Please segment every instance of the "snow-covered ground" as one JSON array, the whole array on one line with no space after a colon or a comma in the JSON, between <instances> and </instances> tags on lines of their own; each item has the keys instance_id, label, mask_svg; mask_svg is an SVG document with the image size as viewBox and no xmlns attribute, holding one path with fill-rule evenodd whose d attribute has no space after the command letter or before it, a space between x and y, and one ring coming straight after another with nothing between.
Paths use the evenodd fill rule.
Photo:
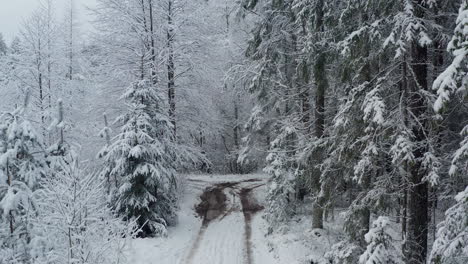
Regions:
<instances>
[{"instance_id":1,"label":"snow-covered ground","mask_svg":"<svg viewBox=\"0 0 468 264\"><path fill-rule=\"evenodd\" d=\"M245 201L241 201L241 192L245 189L251 189L251 199L260 205L264 205L267 187L268 177L263 174L252 174L250 175L225 175L221 176L201 175L193 175L187 176L184 194L180 203L179 223L176 227L170 228L167 238L145 239L137 239L133 240L131 249L128 253L129 263L136 264L230 264L262 264L307 263L311 256L321 256L333 244L329 237L336 237L335 233L331 235L324 231L311 230L310 217L296 217L289 224L267 236L268 225L262 216L265 211L253 212L251 216L250 227L250 232L243 207L245 207ZM237 184L224 186L223 191L226 196L226 207L223 214L210 221L204 221L197 213L195 208L201 201L200 197L205 189L224 183L233 183Z\"/></svg>"}]
</instances>

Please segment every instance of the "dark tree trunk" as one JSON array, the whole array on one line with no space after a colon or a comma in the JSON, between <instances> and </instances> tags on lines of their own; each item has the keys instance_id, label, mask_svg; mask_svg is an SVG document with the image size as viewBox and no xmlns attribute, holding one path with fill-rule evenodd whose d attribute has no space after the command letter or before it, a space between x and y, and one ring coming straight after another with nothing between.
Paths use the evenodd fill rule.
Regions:
<instances>
[{"instance_id":1,"label":"dark tree trunk","mask_svg":"<svg viewBox=\"0 0 468 264\"><path fill-rule=\"evenodd\" d=\"M43 137L46 138L45 120L44 97L44 86L43 82L42 63L42 43L40 39L38 41L37 63L37 69L38 73L37 80L38 81L39 103L38 101L40 111Z\"/></svg>"},{"instance_id":2,"label":"dark tree trunk","mask_svg":"<svg viewBox=\"0 0 468 264\"><path fill-rule=\"evenodd\" d=\"M144 0L141 0L140 5L141 3L142 12L142 16L144 29L146 34L143 45L142 46L142 52L140 60L140 79L143 80L144 80L145 76L145 54L148 48L147 37L148 39L149 32L148 28L147 23L146 13L145 4Z\"/></svg>"},{"instance_id":3,"label":"dark tree trunk","mask_svg":"<svg viewBox=\"0 0 468 264\"><path fill-rule=\"evenodd\" d=\"M10 209L9 214L9 224L10 234L12 237L14 230L14 220L12 211ZM12 177L10 173L9 172L9 163L7 158L6 161L6 169L7 183L10 188L11 188L12 182Z\"/></svg>"},{"instance_id":4,"label":"dark tree trunk","mask_svg":"<svg viewBox=\"0 0 468 264\"><path fill-rule=\"evenodd\" d=\"M410 88L409 101L408 105L414 119L412 123L412 131L415 143L415 148L413 152L415 162L409 166L409 191L408 212L409 216L408 225L408 253L407 264L421 264L426 263L428 230L428 185L423 179L425 175L422 166L421 161L426 151L426 140L424 122L424 118L427 107L423 96L419 89L428 90L427 75L427 47L421 47L417 42L412 43L411 52L413 79ZM424 10L419 6L423 4L424 0L413 0L414 5L418 6L415 10L415 17L424 18Z\"/></svg>"},{"instance_id":5,"label":"dark tree trunk","mask_svg":"<svg viewBox=\"0 0 468 264\"><path fill-rule=\"evenodd\" d=\"M155 42L154 37L154 28L153 7L153 2L152 0L148 0L149 6L149 19L150 35L150 39L151 59L151 77L153 85L157 85L157 81L156 60Z\"/></svg>"},{"instance_id":6,"label":"dark tree trunk","mask_svg":"<svg viewBox=\"0 0 468 264\"><path fill-rule=\"evenodd\" d=\"M167 34L167 39L168 59L167 63L168 85L168 93L169 113L169 117L173 127L173 138L175 141L177 132L175 112L176 108L175 95L175 74L174 51L174 41L173 18L173 4L172 0L168 0L168 8L167 13L168 11L167 20L168 25Z\"/></svg>"},{"instance_id":7,"label":"dark tree trunk","mask_svg":"<svg viewBox=\"0 0 468 264\"><path fill-rule=\"evenodd\" d=\"M322 138L324 133L325 119L325 98L326 90L328 87L328 82L326 74L326 55L323 50L319 50L315 64L314 74L316 86L315 103L315 136L318 138ZM321 173L320 169L314 169L312 177L313 177L312 183L313 183L317 197L313 207L313 211L312 228L323 228L323 217L325 201L325 198L321 189L321 185L320 181ZM323 25L323 0L318 0L316 8L316 15L315 28L318 33L324 30ZM320 161L322 153L316 153L316 161Z\"/></svg>"},{"instance_id":8,"label":"dark tree trunk","mask_svg":"<svg viewBox=\"0 0 468 264\"><path fill-rule=\"evenodd\" d=\"M240 149L240 132L239 125L241 121L239 119L239 99L237 95L235 95L234 102L234 121L235 121L233 129L234 142L235 150L235 159L233 162L235 170L235 173L242 173L242 169L239 163L237 162L238 156Z\"/></svg>"},{"instance_id":9,"label":"dark tree trunk","mask_svg":"<svg viewBox=\"0 0 468 264\"><path fill-rule=\"evenodd\" d=\"M403 192L403 196L401 202L402 202L400 206L402 211L401 222L402 232L402 239L406 239L407 235L407 222L408 216L407 218L408 198L408 165L406 161L404 164L403 172L400 178L401 180L401 185ZM400 94L401 100L403 104L402 106L403 112L403 121L406 128L408 125L408 104L407 100L408 96L408 89L407 62L406 57L403 57L402 66L402 77L400 90ZM405 245L403 245L403 251L406 251Z\"/></svg>"}]
</instances>

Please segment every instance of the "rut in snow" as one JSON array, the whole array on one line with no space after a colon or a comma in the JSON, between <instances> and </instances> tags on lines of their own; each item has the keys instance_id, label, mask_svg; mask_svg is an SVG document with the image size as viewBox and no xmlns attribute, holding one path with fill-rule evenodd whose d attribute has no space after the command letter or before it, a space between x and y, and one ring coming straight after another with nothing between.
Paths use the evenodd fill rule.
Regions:
<instances>
[{"instance_id":1,"label":"rut in snow","mask_svg":"<svg viewBox=\"0 0 468 264\"><path fill-rule=\"evenodd\" d=\"M245 238L244 242L245 246L245 256L247 264L252 264L252 252L251 235L252 231L251 226L252 215L264 209L264 207L256 203L255 199L251 198L251 191L261 185L251 188L243 188L240 192L240 198L242 206L242 211L244 216L245 222Z\"/></svg>"},{"instance_id":2,"label":"rut in snow","mask_svg":"<svg viewBox=\"0 0 468 264\"><path fill-rule=\"evenodd\" d=\"M187 263L192 263L194 257L199 247L205 232L212 220L219 219L220 222L228 215L235 211L233 205L228 206L228 201L225 190L229 188L229 193L236 197L240 200L245 223L244 240L244 252L245 263L252 264L251 225L252 216L257 212L263 209L263 206L257 204L257 202L251 197L251 191L264 184L248 187L240 188L238 185L242 183L255 182L260 180L253 179L239 182L228 182L216 184L214 186L206 188L202 195L200 196L201 202L195 207L195 211L202 220L202 225L194 241L191 249L188 255Z\"/></svg>"},{"instance_id":3,"label":"rut in snow","mask_svg":"<svg viewBox=\"0 0 468 264\"><path fill-rule=\"evenodd\" d=\"M200 244L200 242L210 222L211 221L221 216L225 213L227 207L226 202L227 198L223 190L229 187L231 188L240 182L229 182L225 183L216 184L215 186L206 188L204 192L200 197L201 201L195 208L196 213L203 219L201 227L190 251L187 259L187 263L191 263L194 256Z\"/></svg>"}]
</instances>

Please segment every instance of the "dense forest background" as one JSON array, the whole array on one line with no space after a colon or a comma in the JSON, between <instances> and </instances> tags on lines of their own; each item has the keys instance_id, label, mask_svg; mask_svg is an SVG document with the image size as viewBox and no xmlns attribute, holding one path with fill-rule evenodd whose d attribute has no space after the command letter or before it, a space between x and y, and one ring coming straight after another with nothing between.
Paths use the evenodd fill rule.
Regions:
<instances>
[{"instance_id":1,"label":"dense forest background","mask_svg":"<svg viewBox=\"0 0 468 264\"><path fill-rule=\"evenodd\" d=\"M342 237L323 258L326 263L446 263L465 263L468 259L468 37L468 0L236 0L97 0L97 6L89 10L95 30L84 40L73 0L64 12L64 17L58 15L53 0L43 0L24 23L20 33L8 44L0 37L0 207L0 263L118 263L121 255L102 252L120 252L125 245L121 238L165 236L168 227L177 225L178 200L185 173L245 174L262 170L271 177L266 218L273 230L299 213L302 204L311 204L312 228L320 229L334 217L334 211L340 208L344 220ZM397 226L398 240L386 233L389 222Z\"/></svg>"}]
</instances>

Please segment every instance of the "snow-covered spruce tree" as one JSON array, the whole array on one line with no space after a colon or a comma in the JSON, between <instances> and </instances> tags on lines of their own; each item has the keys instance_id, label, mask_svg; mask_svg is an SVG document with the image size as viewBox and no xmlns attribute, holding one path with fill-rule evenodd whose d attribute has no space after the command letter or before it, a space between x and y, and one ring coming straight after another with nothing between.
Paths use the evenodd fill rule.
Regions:
<instances>
[{"instance_id":1,"label":"snow-covered spruce tree","mask_svg":"<svg viewBox=\"0 0 468 264\"><path fill-rule=\"evenodd\" d=\"M31 242L31 255L33 263L44 264L79 263L86 264L114 264L121 263L125 260L124 253L128 240L133 237L136 225L132 222L125 222L113 212L107 202L104 181L92 173L85 172L76 155L71 149L56 165L58 169L54 177L47 177L42 184L42 188L34 194L37 201L38 214L33 221L33 229L34 237Z\"/></svg>"},{"instance_id":2,"label":"snow-covered spruce tree","mask_svg":"<svg viewBox=\"0 0 468 264\"><path fill-rule=\"evenodd\" d=\"M296 195L296 186L298 164L295 157L297 145L301 134L297 127L303 125L300 121L301 110L297 100L296 80L297 54L296 40L294 36L297 27L294 23L295 19L291 1L264 1L261 5L257 6L258 1L246 0L242 2L243 9L253 9L258 8L257 12L261 13L264 18L257 23L253 31L253 36L249 43L246 54L250 62L246 67L246 83L255 100L255 106L251 116L246 125L249 134L246 139L246 143L254 143L253 138L263 131L268 131L269 154L265 171L273 175L272 190L269 194L268 200L270 217L268 219L272 225L278 224L278 220L285 220L293 214L293 205Z\"/></svg>"},{"instance_id":3,"label":"snow-covered spruce tree","mask_svg":"<svg viewBox=\"0 0 468 264\"><path fill-rule=\"evenodd\" d=\"M40 137L36 133L30 122L24 118L24 108L20 108L12 112L5 113L0 116L0 208L1 212L0 219L0 263L28 263L30 254L30 245L29 243L32 238L31 230L31 220L36 213L36 201L33 196L34 192L39 188L40 182L44 176L47 168L44 156L44 150L40 141Z\"/></svg>"},{"instance_id":4,"label":"snow-covered spruce tree","mask_svg":"<svg viewBox=\"0 0 468 264\"><path fill-rule=\"evenodd\" d=\"M437 235L437 239L434 241L429 260L431 264L459 264L468 262L468 186L466 189L455 196L456 204L447 210L445 214L445 220L439 224Z\"/></svg>"},{"instance_id":5,"label":"snow-covered spruce tree","mask_svg":"<svg viewBox=\"0 0 468 264\"><path fill-rule=\"evenodd\" d=\"M365 239L368 245L365 251L359 258L359 264L402 264L402 254L395 248L393 240L391 236L388 232L389 226L389 218L380 216L373 222L372 227L369 231L365 236Z\"/></svg>"},{"instance_id":6,"label":"snow-covered spruce tree","mask_svg":"<svg viewBox=\"0 0 468 264\"><path fill-rule=\"evenodd\" d=\"M411 255L408 259L409 263L418 263L424 260L429 219L427 218L429 185L433 186L439 183L443 161L439 155L439 141L430 109L433 98L429 91L428 75L431 61L427 53L431 51L432 40L440 40L440 45L444 45L444 26L450 18L450 5L440 5L440 15L435 14L435 6L428 1L347 1L339 7L341 31L346 33L335 44L344 56L339 67L344 89L337 95L344 94L330 130L328 157L325 161L321 179L343 182L353 201L346 211L345 228L352 241L359 240L360 247L364 246L364 235L369 229L370 214L393 208L403 208L402 224L403 236L410 232ZM408 226L408 206L411 213Z\"/></svg>"},{"instance_id":7,"label":"snow-covered spruce tree","mask_svg":"<svg viewBox=\"0 0 468 264\"><path fill-rule=\"evenodd\" d=\"M438 97L434 105L434 110L441 113L443 109L457 101L457 95L461 95L461 101L466 100L468 83L468 39L467 35L468 25L468 1L462 0L457 19L454 35L448 46L448 50L454 57L449 65L437 78L433 84L433 89L437 91ZM439 264L451 264L466 263L468 259L468 188L455 196L456 204L447 210L445 214L445 220L439 224L438 230L429 259L430 263ZM463 138L458 149L454 153L449 174L453 176L458 173L465 176L468 171L468 125L462 129L461 134Z\"/></svg>"},{"instance_id":8,"label":"snow-covered spruce tree","mask_svg":"<svg viewBox=\"0 0 468 264\"><path fill-rule=\"evenodd\" d=\"M452 61L448 66L436 79L433 84L433 89L437 91L438 97L434 105L434 108L437 112L442 110L445 104L449 102L454 94L459 94L466 95L466 91L468 83L468 70L467 66L468 54L468 38L467 34L468 14L468 1L462 0L460 6L453 37L449 43L447 49L454 57Z\"/></svg>"},{"instance_id":9,"label":"snow-covered spruce tree","mask_svg":"<svg viewBox=\"0 0 468 264\"><path fill-rule=\"evenodd\" d=\"M323 228L323 216L329 200L329 185L321 184L321 166L325 156L323 152L326 132L326 117L331 108L325 99L332 87L329 82L329 66L328 59L332 58L335 52L331 47L333 31L332 24L336 22L335 1L312 1L306 0L284 1L251 1L247 0L242 3L243 10L257 8L256 12L264 17L256 26L246 54L251 63L247 66L249 90L254 96L256 105L247 126L250 130L249 142L253 142L252 135L261 131L268 131L267 138L272 138L267 162L275 166L275 188L287 183L282 189L291 190L279 196L272 196L271 201L278 198L287 201L286 205L302 200L306 194L312 194L314 201L313 227ZM281 174L277 169L284 166ZM288 206L288 210L293 210L294 206Z\"/></svg>"},{"instance_id":10,"label":"snow-covered spruce tree","mask_svg":"<svg viewBox=\"0 0 468 264\"><path fill-rule=\"evenodd\" d=\"M323 228L324 215L330 200L330 186L327 181L322 181L323 169L322 165L326 157L326 153L327 117L335 106L328 103L326 99L327 95L331 94L334 87L330 80L332 66L330 62L335 60L336 51L332 41L340 34L337 30L337 9L339 5L339 1L307 0L294 0L293 5L294 14L298 37L297 44L300 54L296 70L296 85L301 93L299 97L301 109L301 119L304 129L304 141L298 145L307 146L299 150L300 162L304 172L299 179L305 179L306 190L314 197L312 228Z\"/></svg>"},{"instance_id":11,"label":"snow-covered spruce tree","mask_svg":"<svg viewBox=\"0 0 468 264\"><path fill-rule=\"evenodd\" d=\"M176 220L175 211L176 207L175 178L175 171L171 145L171 125L166 113L165 103L148 80L141 80L128 87L122 98L127 101L128 111L116 119L116 123L123 124L120 133L113 139L113 143L108 148L105 157L106 163L113 166L110 170L110 177L118 179L119 184L113 204L118 213L128 221L137 221L138 227L143 229L140 236L155 236L166 235L166 226L175 224Z\"/></svg>"},{"instance_id":12,"label":"snow-covered spruce tree","mask_svg":"<svg viewBox=\"0 0 468 264\"><path fill-rule=\"evenodd\" d=\"M398 6L391 8L382 8L386 1L347 1L345 6L341 6L339 18L340 22L337 26L345 33L340 41L336 43L338 50L343 55L340 76L344 91L340 91L337 96L343 95L340 106L333 120L333 126L330 127L327 150L329 158L325 160L322 178L322 182L342 182L352 200L345 213L345 230L350 239L350 243L357 243L364 247L364 235L369 231L371 211L382 210L389 205L381 202L389 199L385 197L392 189L388 184L390 178L395 178L394 173L386 170L387 153L392 129L391 125L397 125L400 117L396 115L387 115L394 112L397 107L388 109L389 102L398 101L399 96L395 94L395 83L399 83L388 69L380 62L392 57L382 49L383 37L391 25L384 25L378 18L382 16L390 16L398 11ZM372 14L379 14L376 18ZM350 21L359 21L354 24Z\"/></svg>"},{"instance_id":13,"label":"snow-covered spruce tree","mask_svg":"<svg viewBox=\"0 0 468 264\"><path fill-rule=\"evenodd\" d=\"M438 97L433 106L436 112L441 112L450 101L457 101L452 97L459 95L463 103L468 94L468 22L468 0L462 0L457 19L453 37L448 46L447 49L454 57L452 61L449 65L437 78L433 84L433 89L438 91L437 92ZM468 156L468 125L462 129L461 136L465 138L460 142L460 147L454 154L449 174L453 175L460 170L467 172L468 168L467 160Z\"/></svg>"}]
</instances>

